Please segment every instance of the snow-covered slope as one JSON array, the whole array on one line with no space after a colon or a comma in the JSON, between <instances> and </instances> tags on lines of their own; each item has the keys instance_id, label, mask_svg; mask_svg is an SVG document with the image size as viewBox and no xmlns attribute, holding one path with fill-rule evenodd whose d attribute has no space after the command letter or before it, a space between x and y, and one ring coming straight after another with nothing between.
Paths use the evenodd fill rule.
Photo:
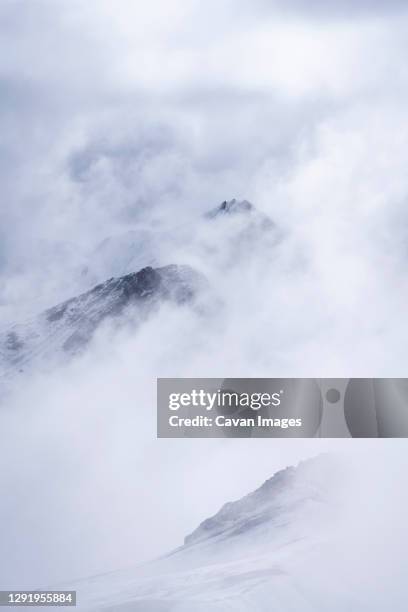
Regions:
<instances>
[{"instance_id":1,"label":"snow-covered slope","mask_svg":"<svg viewBox=\"0 0 408 612\"><path fill-rule=\"evenodd\" d=\"M187 266L169 265L158 269L147 267L137 272L117 278L112 278L83 294L68 300L23 323L15 325L0 334L0 363L5 372L22 371L29 365L37 364L48 359L61 360L81 350L92 338L96 330L106 321L117 326L124 319L130 320L136 325L152 312L161 302L166 301L181 305L193 300L205 284L205 278Z\"/></svg>"},{"instance_id":2,"label":"snow-covered slope","mask_svg":"<svg viewBox=\"0 0 408 612\"><path fill-rule=\"evenodd\" d=\"M59 586L77 589L79 609L143 612L283 612L287 610L307 612L316 609L312 605L306 577L301 568L327 540L334 516L333 507L334 491L341 480L342 468L338 458L329 456L321 456L301 463L297 468L291 467L277 473L254 492L235 502L226 504L216 515L206 520L190 535L186 537L184 545L161 559L129 570L98 576L73 584Z\"/></svg>"}]
</instances>

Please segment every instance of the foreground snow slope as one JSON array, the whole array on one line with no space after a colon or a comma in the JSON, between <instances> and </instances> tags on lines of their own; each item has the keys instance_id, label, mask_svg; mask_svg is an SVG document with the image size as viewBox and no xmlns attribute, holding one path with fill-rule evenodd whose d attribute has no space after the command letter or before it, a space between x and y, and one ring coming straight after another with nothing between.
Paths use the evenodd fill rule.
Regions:
<instances>
[{"instance_id":1,"label":"foreground snow slope","mask_svg":"<svg viewBox=\"0 0 408 612\"><path fill-rule=\"evenodd\" d=\"M334 491L341 480L341 469L338 458L323 456L302 463L296 468L290 467L276 474L254 492L235 502L226 504L216 515L203 522L193 533L186 537L184 545L166 556L137 568L95 577L62 587L76 589L80 609L150 612L180 612L253 611L266 612L290 610L298 612L314 610L316 601L313 584L304 574L301 567L311 562L316 552L327 545L331 528L335 520Z\"/></svg>"}]
</instances>

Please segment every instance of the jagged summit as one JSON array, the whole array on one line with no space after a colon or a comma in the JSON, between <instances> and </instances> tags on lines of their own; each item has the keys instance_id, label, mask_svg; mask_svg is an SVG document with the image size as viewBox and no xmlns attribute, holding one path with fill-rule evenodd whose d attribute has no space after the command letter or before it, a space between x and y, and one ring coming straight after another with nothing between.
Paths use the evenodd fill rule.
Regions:
<instances>
[{"instance_id":1,"label":"jagged summit","mask_svg":"<svg viewBox=\"0 0 408 612\"><path fill-rule=\"evenodd\" d=\"M210 218L216 217L216 216L224 214L232 214L247 213L255 210L255 207L251 203L246 200L239 201L234 198L229 201L225 200L217 207L211 211L206 214Z\"/></svg>"},{"instance_id":2,"label":"jagged summit","mask_svg":"<svg viewBox=\"0 0 408 612\"><path fill-rule=\"evenodd\" d=\"M225 200L219 205L205 214L205 218L209 219L213 219L229 217L238 217L243 218L247 217L251 224L255 223L263 229L269 229L275 227L275 225L271 219L265 214L259 211L253 204L246 200L238 200L234 198L230 200Z\"/></svg>"}]
</instances>

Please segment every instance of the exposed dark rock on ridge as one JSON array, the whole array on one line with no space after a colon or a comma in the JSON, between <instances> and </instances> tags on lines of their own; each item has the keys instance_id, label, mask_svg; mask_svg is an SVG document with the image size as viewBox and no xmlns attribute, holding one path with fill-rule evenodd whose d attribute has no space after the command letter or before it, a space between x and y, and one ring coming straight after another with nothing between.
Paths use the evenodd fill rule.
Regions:
<instances>
[{"instance_id":1,"label":"exposed dark rock on ridge","mask_svg":"<svg viewBox=\"0 0 408 612\"><path fill-rule=\"evenodd\" d=\"M252 204L246 200L238 201L234 198L229 201L225 200L217 207L205 215L210 218L229 213L229 214L246 213L251 212L256 210Z\"/></svg>"},{"instance_id":2,"label":"exposed dark rock on ridge","mask_svg":"<svg viewBox=\"0 0 408 612\"><path fill-rule=\"evenodd\" d=\"M84 316L86 310L90 308L96 302L100 302L101 309L93 313L97 321L105 316L120 314L124 307L133 302L137 303L146 302L154 298L170 299L178 303L184 302L194 297L195 289L193 281L197 281L198 274L186 266L170 265L162 268L146 267L135 273L128 274L122 277L109 279L103 283L99 284L87 292L48 310L44 314L49 322L57 321L65 316L70 321L75 321ZM106 307L102 306L106 303Z\"/></svg>"},{"instance_id":3,"label":"exposed dark rock on ridge","mask_svg":"<svg viewBox=\"0 0 408 612\"><path fill-rule=\"evenodd\" d=\"M254 222L259 225L264 229L271 229L275 227L275 225L271 219L266 215L258 210L253 204L246 200L239 201L234 198L228 201L224 200L219 206L205 214L205 218L210 219L214 219L229 216L247 216L250 223Z\"/></svg>"},{"instance_id":4,"label":"exposed dark rock on ridge","mask_svg":"<svg viewBox=\"0 0 408 612\"><path fill-rule=\"evenodd\" d=\"M169 265L161 268L146 267L137 272L116 278L112 278L84 293L47 310L38 316L25 323L15 325L0 336L0 362L5 366L16 366L21 367L39 358L56 355L74 353L88 343L99 326L106 320L118 321L125 312L135 320L142 320L161 302L165 301L177 304L184 304L194 299L205 283L204 277L188 266Z\"/></svg>"}]
</instances>

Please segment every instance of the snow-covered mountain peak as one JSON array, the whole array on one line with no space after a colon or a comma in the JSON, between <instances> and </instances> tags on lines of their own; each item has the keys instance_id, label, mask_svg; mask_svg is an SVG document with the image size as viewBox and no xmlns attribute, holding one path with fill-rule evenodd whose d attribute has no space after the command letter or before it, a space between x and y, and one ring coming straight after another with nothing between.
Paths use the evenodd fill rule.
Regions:
<instances>
[{"instance_id":1,"label":"snow-covered mountain peak","mask_svg":"<svg viewBox=\"0 0 408 612\"><path fill-rule=\"evenodd\" d=\"M219 205L205 214L205 218L210 219L240 216L238 217L246 217L252 222L256 221L261 222L264 227L274 227L274 224L270 218L265 214L259 211L253 204L246 200L238 200L234 198L230 200L225 200Z\"/></svg>"},{"instance_id":2,"label":"snow-covered mountain peak","mask_svg":"<svg viewBox=\"0 0 408 612\"><path fill-rule=\"evenodd\" d=\"M225 200L217 207L213 210L208 213L208 217L213 217L218 215L227 214L247 213L256 210L252 204L246 200L239 201L234 198L229 201Z\"/></svg>"}]
</instances>

